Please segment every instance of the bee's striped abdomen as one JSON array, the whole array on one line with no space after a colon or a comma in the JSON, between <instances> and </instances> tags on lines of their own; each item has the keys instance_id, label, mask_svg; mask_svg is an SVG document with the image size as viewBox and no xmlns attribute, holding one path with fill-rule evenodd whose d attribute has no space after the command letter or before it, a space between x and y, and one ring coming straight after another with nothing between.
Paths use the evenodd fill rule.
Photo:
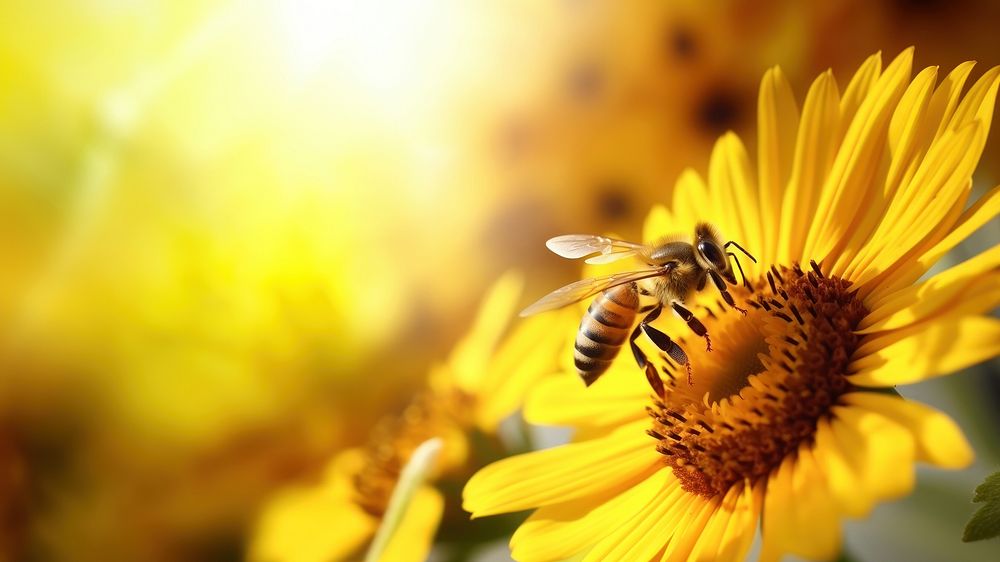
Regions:
<instances>
[{"instance_id":1,"label":"bee's striped abdomen","mask_svg":"<svg viewBox=\"0 0 1000 562\"><path fill-rule=\"evenodd\" d=\"M591 384L605 372L628 337L639 307L638 289L634 282L611 288L597 296L582 319L575 343L574 362L579 374L587 386Z\"/></svg>"}]
</instances>

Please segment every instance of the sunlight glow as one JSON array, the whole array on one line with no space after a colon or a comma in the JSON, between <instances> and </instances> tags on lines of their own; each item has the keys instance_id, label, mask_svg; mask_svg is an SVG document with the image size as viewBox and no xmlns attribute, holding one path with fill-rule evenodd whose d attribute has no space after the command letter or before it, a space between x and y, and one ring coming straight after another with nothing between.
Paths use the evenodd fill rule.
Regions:
<instances>
[{"instance_id":1,"label":"sunlight glow","mask_svg":"<svg viewBox=\"0 0 1000 562\"><path fill-rule=\"evenodd\" d=\"M281 41L291 80L299 83L310 82L323 70L331 70L338 75L343 86L390 111L394 118L405 118L417 106L425 105L447 90L462 53L455 53L451 39L461 31L454 14L459 6L448 6L448 0L435 0L419 3L402 0L376 0L369 2L297 0L277 4L279 26L283 34Z\"/></svg>"}]
</instances>

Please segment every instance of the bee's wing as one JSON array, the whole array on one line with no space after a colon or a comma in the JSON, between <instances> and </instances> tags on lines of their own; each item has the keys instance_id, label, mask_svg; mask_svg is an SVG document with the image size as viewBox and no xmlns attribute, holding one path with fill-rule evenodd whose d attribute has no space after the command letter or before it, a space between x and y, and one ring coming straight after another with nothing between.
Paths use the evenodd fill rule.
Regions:
<instances>
[{"instance_id":1,"label":"bee's wing","mask_svg":"<svg viewBox=\"0 0 1000 562\"><path fill-rule=\"evenodd\" d=\"M602 277L582 280L567 285L550 293L525 309L519 314L523 317L530 316L542 312L552 310L577 302L611 287L638 280L664 275L664 268L660 268L647 269L618 273Z\"/></svg>"},{"instance_id":2,"label":"bee's wing","mask_svg":"<svg viewBox=\"0 0 1000 562\"><path fill-rule=\"evenodd\" d=\"M572 234L555 237L546 242L546 246L553 252L562 257L576 259L588 256L595 253L600 254L586 260L586 263L595 264L609 263L627 257L635 255L638 251L644 249L644 245L597 235Z\"/></svg>"}]
</instances>

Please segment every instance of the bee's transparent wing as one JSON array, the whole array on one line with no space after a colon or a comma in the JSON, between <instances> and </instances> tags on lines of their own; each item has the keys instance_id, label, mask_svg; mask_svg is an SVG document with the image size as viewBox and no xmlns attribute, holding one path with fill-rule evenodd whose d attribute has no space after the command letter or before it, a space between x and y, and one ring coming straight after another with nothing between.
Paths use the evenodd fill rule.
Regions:
<instances>
[{"instance_id":1,"label":"bee's transparent wing","mask_svg":"<svg viewBox=\"0 0 1000 562\"><path fill-rule=\"evenodd\" d=\"M641 270L618 273L602 277L581 280L562 287L545 296L522 311L519 316L524 317L559 308L577 302L611 287L634 281L663 275L665 268L654 268Z\"/></svg>"},{"instance_id":2,"label":"bee's transparent wing","mask_svg":"<svg viewBox=\"0 0 1000 562\"><path fill-rule=\"evenodd\" d=\"M595 264L604 264L635 255L639 251L646 247L643 245L598 235L573 234L554 237L546 242L546 246L553 252L562 257L576 259L596 254L600 254L586 260L586 263Z\"/></svg>"},{"instance_id":3,"label":"bee's transparent wing","mask_svg":"<svg viewBox=\"0 0 1000 562\"><path fill-rule=\"evenodd\" d=\"M615 261L636 255L637 250L633 249L627 250L618 250L593 256L585 260L585 263L590 264L597 265L611 263Z\"/></svg>"}]
</instances>

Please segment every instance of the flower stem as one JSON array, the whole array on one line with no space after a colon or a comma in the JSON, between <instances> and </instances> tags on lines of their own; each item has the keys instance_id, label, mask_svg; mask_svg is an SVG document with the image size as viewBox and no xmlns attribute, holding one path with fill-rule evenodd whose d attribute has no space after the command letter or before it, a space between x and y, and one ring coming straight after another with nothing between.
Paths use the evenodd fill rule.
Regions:
<instances>
[{"instance_id":1,"label":"flower stem","mask_svg":"<svg viewBox=\"0 0 1000 562\"><path fill-rule=\"evenodd\" d=\"M443 442L441 438L432 438L422 443L416 448L402 471L398 482L389 501L385 514L365 558L365 562L377 562L385 551L398 528L416 492L424 482L442 448Z\"/></svg>"}]
</instances>

